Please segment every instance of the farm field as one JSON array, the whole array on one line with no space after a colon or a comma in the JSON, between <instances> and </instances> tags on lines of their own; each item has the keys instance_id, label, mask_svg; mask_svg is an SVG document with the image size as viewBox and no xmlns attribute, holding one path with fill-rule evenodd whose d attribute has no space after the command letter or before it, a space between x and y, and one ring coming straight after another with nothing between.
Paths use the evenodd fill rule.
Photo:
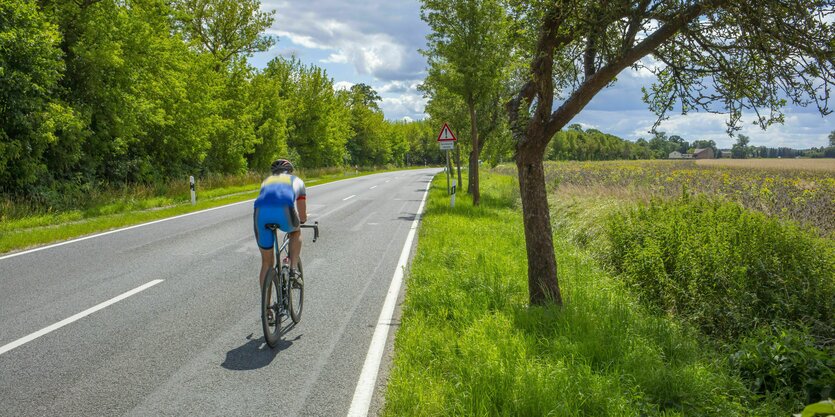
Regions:
<instances>
[{"instance_id":1,"label":"farm field","mask_svg":"<svg viewBox=\"0 0 835 417\"><path fill-rule=\"evenodd\" d=\"M835 230L835 161L799 160L733 160L671 161L552 162L546 164L546 181L555 201L573 197L594 197L623 202L648 202L654 199L666 199L702 195L713 199L737 203L746 208L785 220L796 222L804 227L814 228L821 236L831 236ZM515 168L499 167L498 172L515 175Z\"/></svg>"},{"instance_id":2,"label":"farm field","mask_svg":"<svg viewBox=\"0 0 835 417\"><path fill-rule=\"evenodd\" d=\"M822 171L835 172L835 159L828 158L812 159L804 159L800 158L790 159L772 159L712 159L698 160L694 161L698 166L717 167L726 167L749 168L807 171Z\"/></svg>"}]
</instances>

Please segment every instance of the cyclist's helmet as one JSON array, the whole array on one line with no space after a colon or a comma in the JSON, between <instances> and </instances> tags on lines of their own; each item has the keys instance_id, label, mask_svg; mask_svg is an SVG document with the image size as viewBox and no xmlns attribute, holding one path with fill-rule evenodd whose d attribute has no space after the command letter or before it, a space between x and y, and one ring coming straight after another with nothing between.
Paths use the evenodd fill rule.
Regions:
<instances>
[{"instance_id":1,"label":"cyclist's helmet","mask_svg":"<svg viewBox=\"0 0 835 417\"><path fill-rule=\"evenodd\" d=\"M271 170L273 174L279 174L283 172L289 173L293 173L294 168L293 164L288 160L284 159L279 159L274 161L271 166Z\"/></svg>"}]
</instances>

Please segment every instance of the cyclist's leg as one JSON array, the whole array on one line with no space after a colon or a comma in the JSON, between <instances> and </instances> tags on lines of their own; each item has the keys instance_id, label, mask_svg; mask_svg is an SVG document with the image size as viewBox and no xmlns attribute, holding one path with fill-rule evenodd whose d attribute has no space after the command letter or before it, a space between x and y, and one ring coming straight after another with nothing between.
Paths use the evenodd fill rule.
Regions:
<instances>
[{"instance_id":1,"label":"cyclist's leg","mask_svg":"<svg viewBox=\"0 0 835 417\"><path fill-rule=\"evenodd\" d=\"M282 230L288 234L289 240L289 253L291 270L292 269L296 271L301 250L302 243L301 238L299 218L295 208L291 205L285 206L279 212L281 217L279 223Z\"/></svg>"},{"instance_id":2,"label":"cyclist's leg","mask_svg":"<svg viewBox=\"0 0 835 417\"><path fill-rule=\"evenodd\" d=\"M291 263L291 267L293 270L297 270L297 267L300 256L301 248L302 244L301 233L299 229L298 229L293 232L289 233L289 252Z\"/></svg>"},{"instance_id":3,"label":"cyclist's leg","mask_svg":"<svg viewBox=\"0 0 835 417\"><path fill-rule=\"evenodd\" d=\"M261 258L262 262L259 277L259 289L263 284L267 273L274 265L274 257L272 249L267 250L259 248L261 254Z\"/></svg>"},{"instance_id":4,"label":"cyclist's leg","mask_svg":"<svg viewBox=\"0 0 835 417\"><path fill-rule=\"evenodd\" d=\"M274 263L273 248L275 238L273 232L264 226L269 223L274 223L274 217L269 207L264 210L256 208L254 214L254 225L256 240L260 250L262 263L259 278L259 289L263 284L264 280L269 269L273 267Z\"/></svg>"}]
</instances>

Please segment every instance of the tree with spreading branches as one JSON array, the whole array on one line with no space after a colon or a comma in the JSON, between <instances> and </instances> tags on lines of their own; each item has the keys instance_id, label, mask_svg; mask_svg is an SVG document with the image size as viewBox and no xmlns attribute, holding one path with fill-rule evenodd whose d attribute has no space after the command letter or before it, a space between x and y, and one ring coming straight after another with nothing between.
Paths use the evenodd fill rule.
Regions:
<instances>
[{"instance_id":1,"label":"tree with spreading branches","mask_svg":"<svg viewBox=\"0 0 835 417\"><path fill-rule=\"evenodd\" d=\"M744 114L753 116L754 122L763 128L783 121L782 108L789 103L798 106L815 105L822 114L830 114L829 99L835 79L835 32L832 25L835 3L831 0L767 0L754 2L746 0L607 0L589 1L567 0L508 0L517 29L513 31L529 65L520 75L514 96L506 105L515 148L523 212L528 262L529 297L532 304L562 303L559 287L545 183L543 156L552 137L573 119L600 91L616 82L616 77L629 68L649 70L658 80L644 92L644 99L661 120L674 109L683 112L702 111L728 114L728 130L730 134L739 128Z\"/></svg>"},{"instance_id":2,"label":"tree with spreading branches","mask_svg":"<svg viewBox=\"0 0 835 417\"><path fill-rule=\"evenodd\" d=\"M496 98L501 94L509 60L507 41L507 23L506 11L500 0L422 0L421 17L433 30L427 37L427 49L421 52L427 57L429 66L428 75L421 88L430 95L450 94L459 97L468 110L471 152L469 156L468 189L472 196L474 205L478 205L480 200L478 164L486 137L485 130L497 124L489 120L496 111L479 112L486 107L496 108Z\"/></svg>"},{"instance_id":3,"label":"tree with spreading branches","mask_svg":"<svg viewBox=\"0 0 835 417\"><path fill-rule=\"evenodd\" d=\"M178 0L174 3L179 13L179 17L186 36L199 50L210 53L220 63L226 63L241 55L248 56L256 52L265 51L275 43L275 39L262 33L273 23L275 11L265 12L260 10L260 1L256 0Z\"/></svg>"}]
</instances>

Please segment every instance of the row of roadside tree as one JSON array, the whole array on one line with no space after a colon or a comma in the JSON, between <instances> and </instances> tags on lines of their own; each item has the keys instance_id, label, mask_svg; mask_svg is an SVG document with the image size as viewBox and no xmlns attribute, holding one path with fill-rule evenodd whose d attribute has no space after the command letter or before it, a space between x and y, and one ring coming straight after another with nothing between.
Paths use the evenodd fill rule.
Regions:
<instances>
[{"instance_id":1,"label":"row of roadside tree","mask_svg":"<svg viewBox=\"0 0 835 417\"><path fill-rule=\"evenodd\" d=\"M235 174L251 170L265 171L274 158L288 156L303 168L349 165L396 165L440 162L441 154L434 143L437 127L429 122L393 122L385 120L379 105L381 97L364 83L337 90L325 70L292 58L277 57L260 70L247 62L253 53L267 50L277 41L264 33L273 23L273 14L261 10L259 0L40 0L11 0L0 3L0 195L30 195L58 187L70 191L79 184L152 182L197 174Z\"/></svg>"}]
</instances>

